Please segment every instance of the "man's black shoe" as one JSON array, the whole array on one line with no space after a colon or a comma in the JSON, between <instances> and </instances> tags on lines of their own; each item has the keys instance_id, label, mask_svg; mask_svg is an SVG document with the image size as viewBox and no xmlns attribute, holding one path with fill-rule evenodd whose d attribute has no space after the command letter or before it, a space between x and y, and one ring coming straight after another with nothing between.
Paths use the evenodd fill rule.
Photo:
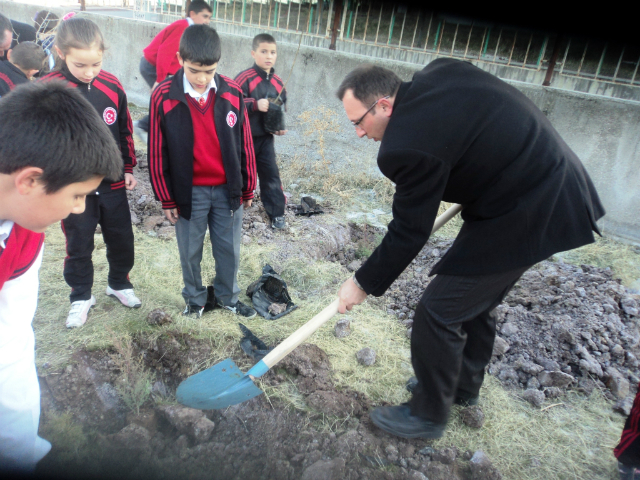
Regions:
<instances>
[{"instance_id":1,"label":"man's black shoe","mask_svg":"<svg viewBox=\"0 0 640 480\"><path fill-rule=\"evenodd\" d=\"M473 406L477 405L479 401L479 397L477 396L468 397L456 396L454 400L454 404L459 405L464 407ZM413 393L418 383L417 377L413 376L407 381L406 386L407 391Z\"/></svg>"},{"instance_id":2,"label":"man's black shoe","mask_svg":"<svg viewBox=\"0 0 640 480\"><path fill-rule=\"evenodd\" d=\"M443 434L446 424L436 424L430 421L411 415L409 406L405 404L399 406L383 407L379 407L373 410L370 414L370 418L376 426L388 433L405 438L424 438L431 439L440 438Z\"/></svg>"}]
</instances>

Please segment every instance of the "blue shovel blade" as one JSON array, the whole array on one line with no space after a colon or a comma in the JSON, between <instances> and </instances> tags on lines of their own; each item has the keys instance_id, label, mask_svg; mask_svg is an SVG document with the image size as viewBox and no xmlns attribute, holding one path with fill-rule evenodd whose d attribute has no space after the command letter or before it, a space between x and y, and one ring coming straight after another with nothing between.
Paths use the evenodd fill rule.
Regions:
<instances>
[{"instance_id":1,"label":"blue shovel blade","mask_svg":"<svg viewBox=\"0 0 640 480\"><path fill-rule=\"evenodd\" d=\"M186 406L203 410L220 409L246 401L263 393L253 382L249 376L241 371L230 358L215 365L186 379L179 385L176 393L177 401Z\"/></svg>"}]
</instances>

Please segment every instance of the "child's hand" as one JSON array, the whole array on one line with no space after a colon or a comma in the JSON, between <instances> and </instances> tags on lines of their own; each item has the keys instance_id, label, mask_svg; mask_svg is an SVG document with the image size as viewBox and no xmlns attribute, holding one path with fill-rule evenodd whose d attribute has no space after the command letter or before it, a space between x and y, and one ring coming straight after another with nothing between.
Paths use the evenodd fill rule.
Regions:
<instances>
[{"instance_id":1,"label":"child's hand","mask_svg":"<svg viewBox=\"0 0 640 480\"><path fill-rule=\"evenodd\" d=\"M273 132L274 135L276 135L280 136L285 134L289 131L287 130L280 130L282 131Z\"/></svg>"},{"instance_id":2,"label":"child's hand","mask_svg":"<svg viewBox=\"0 0 640 480\"><path fill-rule=\"evenodd\" d=\"M179 217L177 208L172 208L174 209L164 209L165 216L173 225L177 222Z\"/></svg>"},{"instance_id":3,"label":"child's hand","mask_svg":"<svg viewBox=\"0 0 640 480\"><path fill-rule=\"evenodd\" d=\"M266 99L261 99L257 101L258 110L262 112L267 112L269 108L269 101Z\"/></svg>"},{"instance_id":4,"label":"child's hand","mask_svg":"<svg viewBox=\"0 0 640 480\"><path fill-rule=\"evenodd\" d=\"M243 205L244 209L251 207L252 203L252 199L248 199L250 200L245 200L243 201Z\"/></svg>"},{"instance_id":5,"label":"child's hand","mask_svg":"<svg viewBox=\"0 0 640 480\"><path fill-rule=\"evenodd\" d=\"M133 190L137 184L137 180L134 178L133 174L127 173L126 172L124 177L125 183L125 188L128 190Z\"/></svg>"}]
</instances>

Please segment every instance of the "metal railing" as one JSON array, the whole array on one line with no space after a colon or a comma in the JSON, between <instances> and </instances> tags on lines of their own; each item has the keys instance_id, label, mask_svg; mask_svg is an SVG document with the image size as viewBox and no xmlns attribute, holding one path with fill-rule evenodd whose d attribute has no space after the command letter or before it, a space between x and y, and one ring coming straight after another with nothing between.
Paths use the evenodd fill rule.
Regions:
<instances>
[{"instance_id":1,"label":"metal railing","mask_svg":"<svg viewBox=\"0 0 640 480\"><path fill-rule=\"evenodd\" d=\"M210 0L214 22L237 26L256 27L262 30L301 32L318 40L331 40L329 48L336 48L337 40L344 45L360 45L378 47L415 54L424 53L538 71L548 67L556 36L545 32L520 29L431 13L422 9L404 6L398 3L370 0ZM640 49L575 38L560 39L558 59L554 59L556 74L625 85L640 86L638 71L640 63ZM162 21L168 22L183 16L187 0L117 0L131 2L136 17L143 18L145 14L161 14ZM88 4L92 2L109 2L114 0L86 0Z\"/></svg>"}]
</instances>

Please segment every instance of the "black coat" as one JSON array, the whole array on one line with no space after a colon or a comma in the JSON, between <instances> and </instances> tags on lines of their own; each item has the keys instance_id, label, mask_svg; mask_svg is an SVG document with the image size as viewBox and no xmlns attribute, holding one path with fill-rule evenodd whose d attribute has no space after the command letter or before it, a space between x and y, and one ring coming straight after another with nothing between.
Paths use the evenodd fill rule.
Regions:
<instances>
[{"instance_id":1,"label":"black coat","mask_svg":"<svg viewBox=\"0 0 640 480\"><path fill-rule=\"evenodd\" d=\"M30 81L23 72L17 67L9 62L8 60L4 61L0 61L0 97L1 97L7 94L16 86L22 83L27 83Z\"/></svg>"},{"instance_id":2,"label":"black coat","mask_svg":"<svg viewBox=\"0 0 640 480\"><path fill-rule=\"evenodd\" d=\"M378 156L378 165L383 174L396 184L393 206L393 219L381 244L355 275L367 294L382 295L419 252L428 239L441 201L463 204L464 224L452 247L433 269L431 274L470 275L499 273L534 264L557 252L576 248L594 241L593 230L599 233L596 222L605 213L594 187L581 162L544 115L524 94L496 77L468 63L450 59L438 59L415 74L412 82L402 84L396 96L392 115L383 136Z\"/></svg>"}]
</instances>

